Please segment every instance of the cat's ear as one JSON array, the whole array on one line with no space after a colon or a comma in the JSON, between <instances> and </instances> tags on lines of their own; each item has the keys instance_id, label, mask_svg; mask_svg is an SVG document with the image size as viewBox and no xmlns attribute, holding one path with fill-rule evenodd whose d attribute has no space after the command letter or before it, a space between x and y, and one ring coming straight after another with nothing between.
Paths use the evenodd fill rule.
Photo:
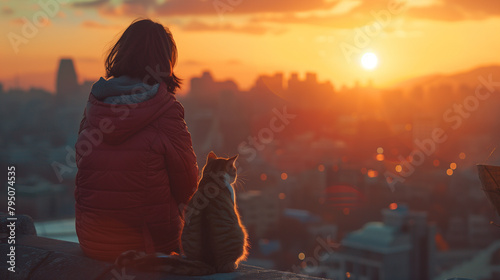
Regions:
<instances>
[{"instance_id":1,"label":"cat's ear","mask_svg":"<svg viewBox=\"0 0 500 280\"><path fill-rule=\"evenodd\" d=\"M235 165L234 164L239 155L235 155L237 156L234 156L228 159L228 163L231 165Z\"/></svg>"},{"instance_id":2,"label":"cat's ear","mask_svg":"<svg viewBox=\"0 0 500 280\"><path fill-rule=\"evenodd\" d=\"M207 158L207 162L211 161L209 160L217 159L217 158L216 154L212 151L208 154Z\"/></svg>"}]
</instances>

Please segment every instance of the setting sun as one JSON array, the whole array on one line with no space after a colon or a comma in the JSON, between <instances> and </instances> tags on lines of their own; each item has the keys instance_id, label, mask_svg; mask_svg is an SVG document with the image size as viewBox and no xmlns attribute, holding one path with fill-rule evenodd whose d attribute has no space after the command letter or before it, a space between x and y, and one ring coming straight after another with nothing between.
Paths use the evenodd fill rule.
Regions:
<instances>
[{"instance_id":1,"label":"setting sun","mask_svg":"<svg viewBox=\"0 0 500 280\"><path fill-rule=\"evenodd\" d=\"M362 67L368 70L371 70L377 67L378 63L378 58L374 53L368 52L363 55L361 59L361 63Z\"/></svg>"}]
</instances>

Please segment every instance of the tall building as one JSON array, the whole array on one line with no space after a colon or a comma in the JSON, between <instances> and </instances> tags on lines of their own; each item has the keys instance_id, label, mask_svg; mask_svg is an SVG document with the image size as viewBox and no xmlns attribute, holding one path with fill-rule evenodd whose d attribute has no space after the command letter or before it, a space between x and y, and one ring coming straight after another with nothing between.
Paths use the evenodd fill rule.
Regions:
<instances>
[{"instance_id":1,"label":"tall building","mask_svg":"<svg viewBox=\"0 0 500 280\"><path fill-rule=\"evenodd\" d=\"M239 91L237 84L232 80L220 81L214 81L213 77L209 71L204 71L201 77L193 77L190 81L190 95L194 98L203 100L211 103L219 101L219 97L222 92L231 92L235 93Z\"/></svg>"},{"instance_id":2,"label":"tall building","mask_svg":"<svg viewBox=\"0 0 500 280\"><path fill-rule=\"evenodd\" d=\"M71 58L64 58L60 60L58 71L57 73L56 90L56 94L64 96L65 95L75 94L75 93L79 92L79 87L77 79L77 75L75 69L73 61Z\"/></svg>"},{"instance_id":3,"label":"tall building","mask_svg":"<svg viewBox=\"0 0 500 280\"><path fill-rule=\"evenodd\" d=\"M341 242L341 248L338 252L330 253L324 257L314 273L323 276L336 279L381 280L430 280L434 276L435 250L434 238L435 234L435 226L427 224L427 214L422 212L410 212L406 206L399 206L396 210L382 209L383 222L369 222L360 229L346 235Z\"/></svg>"}]
</instances>

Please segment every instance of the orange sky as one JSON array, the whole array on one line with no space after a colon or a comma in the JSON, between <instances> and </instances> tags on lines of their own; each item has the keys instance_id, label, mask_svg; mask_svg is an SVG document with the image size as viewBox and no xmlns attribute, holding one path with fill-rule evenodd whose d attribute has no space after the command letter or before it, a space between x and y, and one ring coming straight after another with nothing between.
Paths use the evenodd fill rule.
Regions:
<instances>
[{"instance_id":1,"label":"orange sky","mask_svg":"<svg viewBox=\"0 0 500 280\"><path fill-rule=\"evenodd\" d=\"M74 57L80 81L94 80L103 75L103 58L107 48L135 18L142 16L157 20L171 29L179 50L179 63L176 68L177 74L186 80L208 68L217 79L234 78L244 90L254 82L258 74L271 74L280 70L287 76L292 72L299 72L302 78L307 71L316 72L320 80L331 80L335 86L350 85L356 80L364 82L371 78L377 86L385 86L412 77L436 73L452 73L483 65L500 64L500 5L497 0L403 0L398 4L390 0L295 0L279 1L257 0L129 0L126 4L119 0L42 0L38 1L20 0L14 1L0 0L0 30L4 37L0 42L0 80L8 89L18 82L24 89L33 86L54 90L55 74L59 57ZM363 70L359 62L360 54L370 51L378 55L380 64L374 71Z\"/></svg>"}]
</instances>

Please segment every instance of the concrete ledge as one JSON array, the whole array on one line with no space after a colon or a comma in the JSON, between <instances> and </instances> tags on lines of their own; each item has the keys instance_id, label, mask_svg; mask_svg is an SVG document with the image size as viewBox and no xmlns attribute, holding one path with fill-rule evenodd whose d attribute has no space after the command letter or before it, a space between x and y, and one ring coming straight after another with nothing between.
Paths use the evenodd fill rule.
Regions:
<instances>
[{"instance_id":1,"label":"concrete ledge","mask_svg":"<svg viewBox=\"0 0 500 280\"><path fill-rule=\"evenodd\" d=\"M119 269L111 263L91 259L83 255L78 243L68 242L30 235L18 235L16 239L15 251L16 255L16 268L14 273L7 270L7 254L11 245L4 243L0 244L0 279L10 279L14 280L21 279L39 279L106 280L137 280L156 279L160 280L217 279L227 280L232 279L277 279L288 280L311 279L321 279L307 276L243 265L234 273L216 274L205 276L181 276L152 272L144 272L132 269Z\"/></svg>"}]
</instances>

